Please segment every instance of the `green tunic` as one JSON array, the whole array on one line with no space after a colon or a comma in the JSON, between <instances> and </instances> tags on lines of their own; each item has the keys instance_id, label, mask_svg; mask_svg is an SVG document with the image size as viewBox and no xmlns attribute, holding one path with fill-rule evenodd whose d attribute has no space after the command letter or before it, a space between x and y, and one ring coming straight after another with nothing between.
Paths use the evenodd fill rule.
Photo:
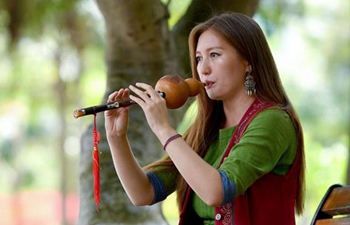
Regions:
<instances>
[{"instance_id":1,"label":"green tunic","mask_svg":"<svg viewBox=\"0 0 350 225\"><path fill-rule=\"evenodd\" d=\"M264 175L271 172L278 175L285 175L288 171L295 158L297 146L297 136L292 121L286 112L276 108L270 108L259 113L251 122L244 133L239 143L234 146L230 153L221 166L219 170L225 171L228 177L236 185L236 196L242 194L258 179ZM218 137L211 145L206 154L204 160L214 167L217 168L236 127L236 126L228 128L221 129ZM195 193L192 200L192 205L194 209L201 218L210 219L214 219L214 207L207 206ZM162 180L165 186L166 192L169 194L175 190L176 184L177 171L172 171L159 173L156 168L154 171Z\"/></svg>"}]
</instances>

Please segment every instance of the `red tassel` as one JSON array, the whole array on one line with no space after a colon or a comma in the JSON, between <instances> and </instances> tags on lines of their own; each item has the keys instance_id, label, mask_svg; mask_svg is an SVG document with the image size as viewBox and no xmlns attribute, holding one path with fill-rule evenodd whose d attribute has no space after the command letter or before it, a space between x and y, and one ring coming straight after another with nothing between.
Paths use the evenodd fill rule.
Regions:
<instances>
[{"instance_id":1,"label":"red tassel","mask_svg":"<svg viewBox=\"0 0 350 225\"><path fill-rule=\"evenodd\" d=\"M99 153L98 149L94 148L93 153L93 165L94 183L94 197L97 210L98 208L99 210L100 198L100 183L99 158Z\"/></svg>"},{"instance_id":2,"label":"red tassel","mask_svg":"<svg viewBox=\"0 0 350 225\"><path fill-rule=\"evenodd\" d=\"M94 147L92 155L93 161L93 165L94 185L94 197L97 210L99 210L100 198L100 172L99 157L99 153L98 146L100 139L100 135L98 131L97 132L96 118L96 114L94 114L93 136L94 140Z\"/></svg>"}]
</instances>

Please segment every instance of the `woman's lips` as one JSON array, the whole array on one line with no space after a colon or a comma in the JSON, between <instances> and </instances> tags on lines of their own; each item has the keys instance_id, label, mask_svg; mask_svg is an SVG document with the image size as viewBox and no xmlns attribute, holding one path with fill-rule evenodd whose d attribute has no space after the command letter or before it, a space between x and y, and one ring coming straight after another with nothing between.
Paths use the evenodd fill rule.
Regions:
<instances>
[{"instance_id":1,"label":"woman's lips","mask_svg":"<svg viewBox=\"0 0 350 225\"><path fill-rule=\"evenodd\" d=\"M210 89L214 83L215 82L209 81L207 81L205 82L206 86L204 86L208 89Z\"/></svg>"}]
</instances>

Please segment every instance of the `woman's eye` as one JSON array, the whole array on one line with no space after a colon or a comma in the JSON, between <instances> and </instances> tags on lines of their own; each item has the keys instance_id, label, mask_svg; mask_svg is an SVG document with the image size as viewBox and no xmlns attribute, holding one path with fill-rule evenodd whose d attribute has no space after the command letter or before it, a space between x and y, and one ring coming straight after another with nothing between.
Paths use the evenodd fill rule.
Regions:
<instances>
[{"instance_id":1,"label":"woman's eye","mask_svg":"<svg viewBox=\"0 0 350 225\"><path fill-rule=\"evenodd\" d=\"M219 54L214 52L212 53L210 53L211 58L212 57L216 57L220 55Z\"/></svg>"},{"instance_id":2,"label":"woman's eye","mask_svg":"<svg viewBox=\"0 0 350 225\"><path fill-rule=\"evenodd\" d=\"M198 62L203 58L200 56L196 56L195 60L196 58L196 62Z\"/></svg>"}]
</instances>

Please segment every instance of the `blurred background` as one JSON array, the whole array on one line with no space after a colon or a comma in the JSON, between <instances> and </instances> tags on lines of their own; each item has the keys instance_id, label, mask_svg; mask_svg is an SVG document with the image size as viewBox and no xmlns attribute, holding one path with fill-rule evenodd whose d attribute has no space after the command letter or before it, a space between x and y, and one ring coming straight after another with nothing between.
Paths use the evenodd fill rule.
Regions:
<instances>
[{"instance_id":1,"label":"blurred background","mask_svg":"<svg viewBox=\"0 0 350 225\"><path fill-rule=\"evenodd\" d=\"M0 5L0 225L45 225L76 224L79 211L79 156L81 135L91 123L91 119L74 119L72 113L77 108L99 104L105 91L106 81L106 68L104 60L105 48L105 29L103 19L95 2L86 0L58 1L22 1L1 0ZM304 127L307 163L307 177L306 210L303 216L298 218L298 224L309 224L319 202L328 187L335 183L350 184L349 160L350 137L350 1L336 0L299 0L287 1L265 0L260 2L259 8L254 17L264 30L273 53L284 85L301 118ZM169 25L173 26L187 8L191 0L169 1L170 13ZM172 195L163 205L165 215L170 224L177 224L177 209Z\"/></svg>"}]
</instances>

